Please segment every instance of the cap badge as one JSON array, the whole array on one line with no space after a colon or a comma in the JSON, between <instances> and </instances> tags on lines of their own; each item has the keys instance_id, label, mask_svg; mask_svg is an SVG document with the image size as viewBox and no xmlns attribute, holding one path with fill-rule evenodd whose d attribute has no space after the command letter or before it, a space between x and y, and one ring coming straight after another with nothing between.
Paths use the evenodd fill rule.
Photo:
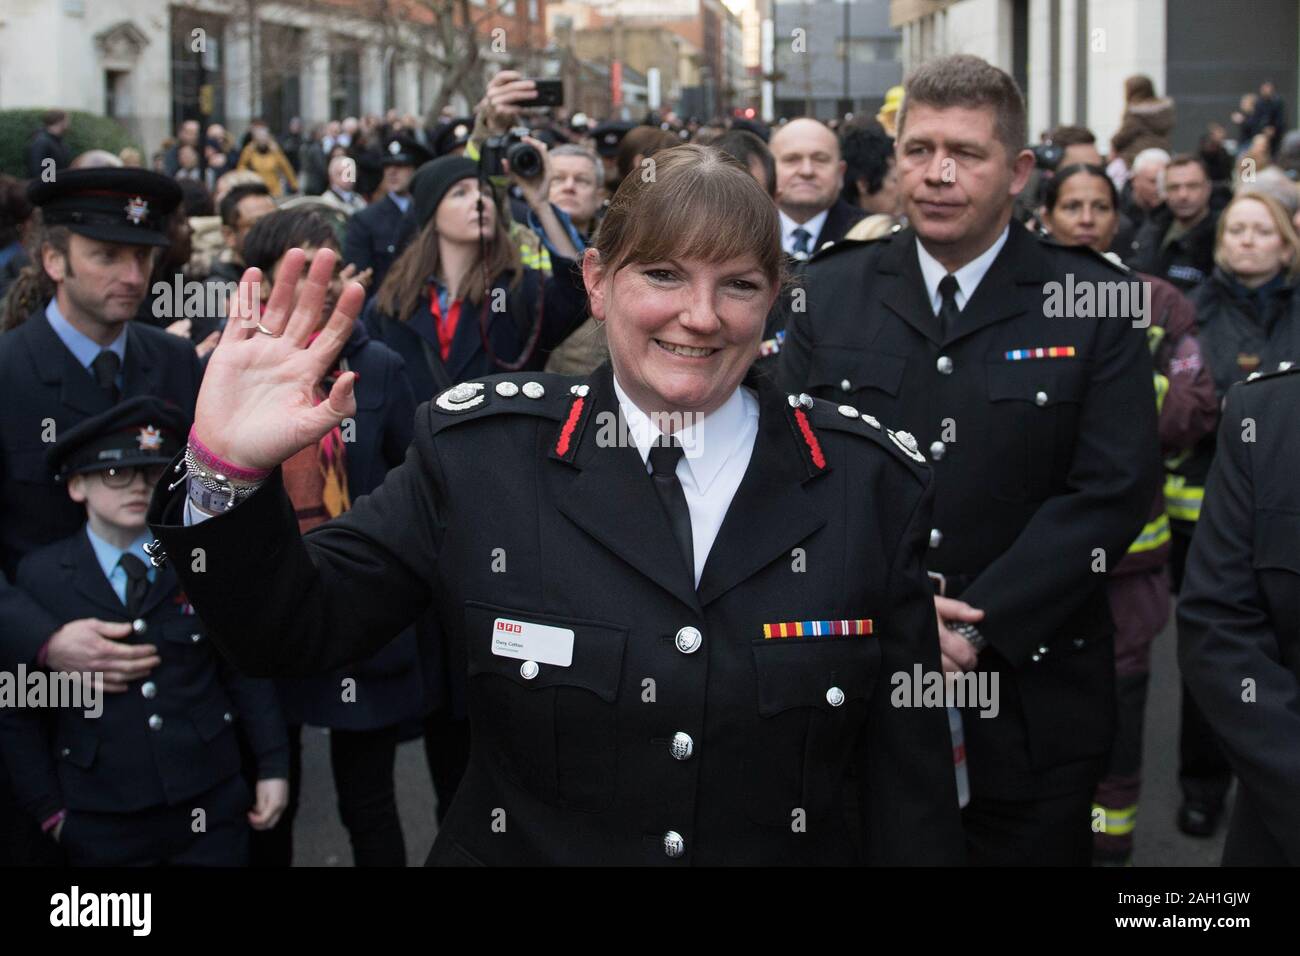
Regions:
<instances>
[{"instance_id":1,"label":"cap badge","mask_svg":"<svg viewBox=\"0 0 1300 956\"><path fill-rule=\"evenodd\" d=\"M469 132L467 125L462 123L455 126L453 130L453 133L455 137L459 138L467 136Z\"/></svg>"},{"instance_id":2,"label":"cap badge","mask_svg":"<svg viewBox=\"0 0 1300 956\"><path fill-rule=\"evenodd\" d=\"M398 140L394 140L389 143L388 150L391 155L398 155L401 151L401 145Z\"/></svg>"},{"instance_id":3,"label":"cap badge","mask_svg":"<svg viewBox=\"0 0 1300 956\"><path fill-rule=\"evenodd\" d=\"M148 215L149 211L148 202L142 197L136 196L130 198L125 207L126 216L133 224L138 225L142 223Z\"/></svg>"},{"instance_id":4,"label":"cap badge","mask_svg":"<svg viewBox=\"0 0 1300 956\"><path fill-rule=\"evenodd\" d=\"M149 425L141 428L137 439L140 451L144 452L161 450L162 444L162 433L157 427Z\"/></svg>"}]
</instances>

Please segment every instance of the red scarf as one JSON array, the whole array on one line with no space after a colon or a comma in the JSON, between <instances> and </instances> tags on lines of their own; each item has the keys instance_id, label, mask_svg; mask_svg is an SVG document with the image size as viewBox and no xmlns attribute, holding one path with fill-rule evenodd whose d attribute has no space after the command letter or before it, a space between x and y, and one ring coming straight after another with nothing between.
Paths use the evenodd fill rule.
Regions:
<instances>
[{"instance_id":1,"label":"red scarf","mask_svg":"<svg viewBox=\"0 0 1300 956\"><path fill-rule=\"evenodd\" d=\"M431 290L430 311L433 317L440 348L440 357L444 363L448 361L452 343L460 316L461 300L457 299L451 303L445 318L441 314L438 290L435 285Z\"/></svg>"}]
</instances>

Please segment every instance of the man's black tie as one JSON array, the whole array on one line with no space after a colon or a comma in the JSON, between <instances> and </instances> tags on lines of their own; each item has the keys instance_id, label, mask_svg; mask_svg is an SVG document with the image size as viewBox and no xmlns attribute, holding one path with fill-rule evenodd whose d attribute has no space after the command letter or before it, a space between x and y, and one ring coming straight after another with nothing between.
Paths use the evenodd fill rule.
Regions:
<instances>
[{"instance_id":1,"label":"man's black tie","mask_svg":"<svg viewBox=\"0 0 1300 956\"><path fill-rule=\"evenodd\" d=\"M119 357L115 352L106 349L100 352L91 363L91 369L98 385L107 393L115 405L120 399L120 394L116 383L116 379L121 365Z\"/></svg>"},{"instance_id":2,"label":"man's black tie","mask_svg":"<svg viewBox=\"0 0 1300 956\"><path fill-rule=\"evenodd\" d=\"M149 588L147 568L141 559L132 554L123 554L119 560L119 564L127 575L126 598L125 604L128 616L134 619L139 615L144 604Z\"/></svg>"},{"instance_id":3,"label":"man's black tie","mask_svg":"<svg viewBox=\"0 0 1300 956\"><path fill-rule=\"evenodd\" d=\"M956 328L961 313L956 303L956 294L959 289L959 285L955 276L950 273L944 276L938 287L943 300L938 314L942 324L944 340L950 338Z\"/></svg>"},{"instance_id":4,"label":"man's black tie","mask_svg":"<svg viewBox=\"0 0 1300 956\"><path fill-rule=\"evenodd\" d=\"M649 457L655 489L670 520L671 527L693 582L695 573L693 541L690 514L683 490L676 473L677 464L684 456L684 449L673 438L662 438L663 444L656 444L649 449Z\"/></svg>"}]
</instances>

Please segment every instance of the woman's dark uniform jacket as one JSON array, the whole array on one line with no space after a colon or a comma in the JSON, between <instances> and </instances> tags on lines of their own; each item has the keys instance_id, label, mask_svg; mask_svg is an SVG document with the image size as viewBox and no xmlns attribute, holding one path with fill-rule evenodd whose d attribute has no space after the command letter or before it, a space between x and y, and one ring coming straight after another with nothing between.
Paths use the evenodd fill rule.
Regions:
<instances>
[{"instance_id":1,"label":"woman's dark uniform jacket","mask_svg":"<svg viewBox=\"0 0 1300 956\"><path fill-rule=\"evenodd\" d=\"M464 299L446 363L441 359L427 291L414 313L404 320L380 312L373 300L361 316L371 335L402 356L418 403L426 401L455 383L499 372L482 344L481 309L489 308L486 336L496 357L505 363L518 360L537 321L542 323L537 349L526 368L541 369L549 353L586 319L588 309L586 291L578 263L552 255L552 276L525 267L519 284L510 289L507 276L496 277L491 292L478 307ZM490 309L500 289L504 291L505 308L498 312Z\"/></svg>"},{"instance_id":2,"label":"woman's dark uniform jacket","mask_svg":"<svg viewBox=\"0 0 1300 956\"><path fill-rule=\"evenodd\" d=\"M315 673L370 654L431 602L468 677L472 748L468 770L429 858L434 864L686 864L959 863L963 854L946 711L890 706L891 674L940 668L932 595L921 564L929 522L929 475L878 429L825 403L792 410L784 394L761 385L759 429L752 457L695 590L643 462L631 442L614 443L618 408L608 364L594 371L584 396L579 379L532 372L487 379L480 404L450 413L435 403L421 407L408 460L347 514L299 538L277 474L236 509L193 527L183 527L182 490L156 489L149 522L223 650L249 674ZM530 680L518 661L490 651L497 617L573 630L572 666L542 665ZM765 623L862 618L874 621L871 636L764 640ZM493 387L501 381L541 383L544 397L502 396ZM694 739L693 754L676 760L669 746L680 731ZM674 859L663 847L669 830L682 835L686 850ZM205 548L207 572L190 574L189 553ZM683 628L697 628L703 641L692 647ZM860 793L844 785L855 774Z\"/></svg>"},{"instance_id":3,"label":"woman's dark uniform jacket","mask_svg":"<svg viewBox=\"0 0 1300 956\"><path fill-rule=\"evenodd\" d=\"M1215 455L1178 605L1179 662L1184 679L1221 743L1241 783L1225 844L1223 864L1257 866L1300 865L1300 481L1300 447L1295 440L1297 413L1300 409L1300 375L1293 369L1234 386L1228 394Z\"/></svg>"},{"instance_id":4,"label":"woman's dark uniform jacket","mask_svg":"<svg viewBox=\"0 0 1300 956\"><path fill-rule=\"evenodd\" d=\"M425 716L443 686L439 654L421 655L416 629L412 626L368 659L324 677L276 681L281 705L288 723L352 730L374 729ZM357 322L340 355L340 365L360 375L356 385L357 411L345 453L349 494L353 501L381 485L388 471L401 463L412 438L415 404L401 359L381 344L370 339L363 325ZM436 621L420 622L428 631L421 636L427 646L437 649ZM343 701L343 680L355 680L355 693Z\"/></svg>"}]
</instances>

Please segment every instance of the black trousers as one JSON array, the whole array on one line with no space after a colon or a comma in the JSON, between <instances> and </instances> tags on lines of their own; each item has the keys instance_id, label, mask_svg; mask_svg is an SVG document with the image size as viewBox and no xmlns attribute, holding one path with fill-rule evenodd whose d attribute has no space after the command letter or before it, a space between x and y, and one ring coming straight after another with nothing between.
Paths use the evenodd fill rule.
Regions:
<instances>
[{"instance_id":1,"label":"black trousers","mask_svg":"<svg viewBox=\"0 0 1300 956\"><path fill-rule=\"evenodd\" d=\"M363 731L330 730L331 767L341 820L348 832L353 851L354 865L361 867L383 866L402 867L406 864L405 844L396 804L394 778L396 748L400 737L398 725ZM290 748L290 789L288 806L277 825L269 831L253 831L252 865L256 867L289 867L293 854L293 828L300 799L302 772L302 725L291 725L287 728ZM247 754L245 772L255 774L255 766Z\"/></svg>"},{"instance_id":2,"label":"black trousers","mask_svg":"<svg viewBox=\"0 0 1300 956\"><path fill-rule=\"evenodd\" d=\"M424 723L424 742L426 757L437 799L436 818L440 825L451 805L467 765L469 752L469 722L467 718L457 718L450 709L439 709L430 713Z\"/></svg>"},{"instance_id":3,"label":"black trousers","mask_svg":"<svg viewBox=\"0 0 1300 956\"><path fill-rule=\"evenodd\" d=\"M240 867L248 865L250 828L246 815L254 800L241 775L235 775L200 795L176 805L151 808L130 813L106 813L71 810L66 816L59 841L72 866L151 866ZM201 809L203 828L196 833L196 811Z\"/></svg>"},{"instance_id":4,"label":"black trousers","mask_svg":"<svg viewBox=\"0 0 1300 956\"><path fill-rule=\"evenodd\" d=\"M1186 685L1182 682L1179 751L1179 781L1184 800L1217 810L1222 808L1231 780L1230 766L1217 738ZM1174 592L1180 591L1194 526L1183 522L1172 522L1170 568Z\"/></svg>"},{"instance_id":5,"label":"black trousers","mask_svg":"<svg viewBox=\"0 0 1300 956\"><path fill-rule=\"evenodd\" d=\"M977 866L1090 866L1092 859L1091 807L1096 784L1096 779L1066 794L1029 800L1002 800L972 795L972 800L962 812L969 865ZM1102 769L1099 764L1097 778Z\"/></svg>"}]
</instances>

